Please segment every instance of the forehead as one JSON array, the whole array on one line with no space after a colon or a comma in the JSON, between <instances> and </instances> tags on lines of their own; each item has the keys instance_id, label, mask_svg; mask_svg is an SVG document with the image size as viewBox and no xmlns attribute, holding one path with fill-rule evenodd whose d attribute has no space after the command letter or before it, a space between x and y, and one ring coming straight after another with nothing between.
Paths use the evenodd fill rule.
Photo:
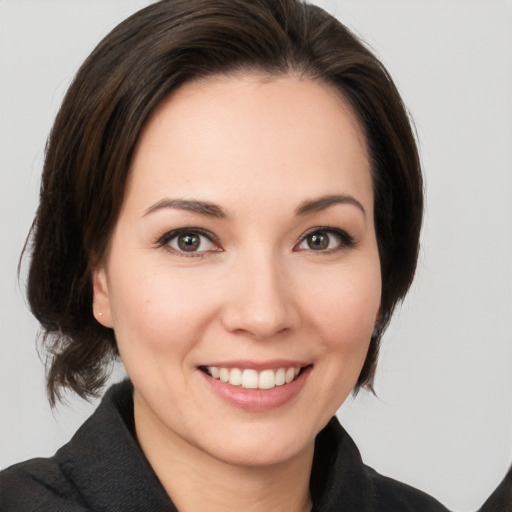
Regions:
<instances>
[{"instance_id":1,"label":"forehead","mask_svg":"<svg viewBox=\"0 0 512 512\"><path fill-rule=\"evenodd\" d=\"M295 126L291 134L307 126L313 128L321 122L326 129L326 121L331 121L335 134L354 135L366 152L366 140L356 114L339 88L325 82L295 75L279 75L275 76L263 75L257 72L247 72L243 74L229 75L215 75L185 83L171 94L155 109L139 139L139 146L163 123L170 124L170 116L174 117L174 125L181 116L185 125L187 117L194 122L212 122L217 117L219 125L227 121L238 122L245 120L246 127L255 124L256 116L260 120L265 116L268 123L266 132L271 132L272 128L279 129L278 122L288 120L288 128ZM318 135L328 135L324 131ZM297 121L302 121L298 125L293 123Z\"/></svg>"},{"instance_id":2,"label":"forehead","mask_svg":"<svg viewBox=\"0 0 512 512\"><path fill-rule=\"evenodd\" d=\"M348 104L335 88L320 82L293 76L269 78L254 73L235 77L219 76L185 84L166 99L151 116L140 137L132 161L126 199L136 191L138 199L156 201L163 190L179 197L210 195L206 199L224 200L231 194L253 196L255 192L276 197L283 192L283 182L288 191L314 196L334 192L367 193L372 188L366 144L359 122Z\"/></svg>"}]
</instances>

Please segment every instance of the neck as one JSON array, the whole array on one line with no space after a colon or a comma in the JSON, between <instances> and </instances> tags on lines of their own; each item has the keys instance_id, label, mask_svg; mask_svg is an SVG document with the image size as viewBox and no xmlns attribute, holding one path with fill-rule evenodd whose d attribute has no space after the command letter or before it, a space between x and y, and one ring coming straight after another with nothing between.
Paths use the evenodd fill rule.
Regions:
<instances>
[{"instance_id":1,"label":"neck","mask_svg":"<svg viewBox=\"0 0 512 512\"><path fill-rule=\"evenodd\" d=\"M138 441L149 462L172 501L180 512L193 512L206 509L227 512L235 511L254 512L276 510L287 512L310 512L311 502L309 494L309 484L314 448L314 442L291 459L274 464L262 466L232 464L214 457L166 429L165 433L152 422L147 422L143 415L138 414L135 406L135 421Z\"/></svg>"},{"instance_id":2,"label":"neck","mask_svg":"<svg viewBox=\"0 0 512 512\"><path fill-rule=\"evenodd\" d=\"M180 512L189 512L205 510L204 504L208 503L207 509L226 512L236 511L259 512L276 510L291 512L308 512L312 509L309 494L309 483L310 469L304 470L305 465L296 460L291 463L282 463L269 467L236 467L217 460L211 460L206 464L198 465L189 458L183 459L173 457L162 461L158 476L162 478L162 484Z\"/></svg>"}]
</instances>

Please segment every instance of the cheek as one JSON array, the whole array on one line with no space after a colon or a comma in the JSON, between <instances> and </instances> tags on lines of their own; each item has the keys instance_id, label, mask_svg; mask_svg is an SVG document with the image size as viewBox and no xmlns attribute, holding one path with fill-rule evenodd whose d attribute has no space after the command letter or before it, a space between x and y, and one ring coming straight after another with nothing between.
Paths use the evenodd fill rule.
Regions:
<instances>
[{"instance_id":1,"label":"cheek","mask_svg":"<svg viewBox=\"0 0 512 512\"><path fill-rule=\"evenodd\" d=\"M380 266L377 258L373 258L371 264L359 265L347 265L325 273L316 272L314 281L309 280L309 290L314 289L315 293L309 295L307 312L310 323L309 338L316 341L317 368L318 372L315 376L322 392L312 397L311 408L315 407L320 395L325 402L322 414L317 424L323 426L347 398L357 382L366 357L380 304L381 288ZM321 288L318 283L324 283Z\"/></svg>"},{"instance_id":2,"label":"cheek","mask_svg":"<svg viewBox=\"0 0 512 512\"><path fill-rule=\"evenodd\" d=\"M380 269L378 265L369 265L362 268L349 268L338 273L332 273L329 279L324 280L325 285L310 297L308 307L317 320L319 328L323 329L329 340L343 348L351 348L356 349L367 344L373 332L379 309L381 293L381 282Z\"/></svg>"},{"instance_id":3,"label":"cheek","mask_svg":"<svg viewBox=\"0 0 512 512\"><path fill-rule=\"evenodd\" d=\"M120 351L135 350L158 353L167 351L171 345L174 353L179 353L181 347L187 347L198 337L205 323L213 313L213 301L204 285L204 281L200 282L191 275L179 271L171 272L167 269L160 269L153 267L150 273L145 272L134 273L133 279L127 279L123 272L114 273L112 277L112 288L115 292L111 299L114 327Z\"/></svg>"}]
</instances>

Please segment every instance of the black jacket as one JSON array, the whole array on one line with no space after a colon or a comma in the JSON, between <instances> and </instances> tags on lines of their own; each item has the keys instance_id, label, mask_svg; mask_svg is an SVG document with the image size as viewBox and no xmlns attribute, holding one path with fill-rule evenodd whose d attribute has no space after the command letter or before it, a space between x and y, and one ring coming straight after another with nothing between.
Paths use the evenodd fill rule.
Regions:
<instances>
[{"instance_id":1,"label":"black jacket","mask_svg":"<svg viewBox=\"0 0 512 512\"><path fill-rule=\"evenodd\" d=\"M511 467L501 483L483 505L479 510L479 512L512 512L512 467Z\"/></svg>"},{"instance_id":2,"label":"black jacket","mask_svg":"<svg viewBox=\"0 0 512 512\"><path fill-rule=\"evenodd\" d=\"M132 385L128 380L110 389L95 412L76 433L73 438L52 457L33 459L13 466L0 473L0 511L5 512L107 512L167 512L176 510L139 447L134 435ZM420 491L381 475L363 464L357 447L335 418L317 435L310 487L314 512L430 512L447 510L438 502Z\"/></svg>"}]
</instances>

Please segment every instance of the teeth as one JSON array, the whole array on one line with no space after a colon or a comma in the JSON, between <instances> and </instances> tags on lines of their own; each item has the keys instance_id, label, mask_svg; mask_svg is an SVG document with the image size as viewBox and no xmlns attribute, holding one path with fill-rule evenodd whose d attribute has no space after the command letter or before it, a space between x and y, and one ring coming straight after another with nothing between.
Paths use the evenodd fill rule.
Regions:
<instances>
[{"instance_id":1,"label":"teeth","mask_svg":"<svg viewBox=\"0 0 512 512\"><path fill-rule=\"evenodd\" d=\"M251 389L255 389L258 388L258 375L256 370L251 369L247 369L243 371L242 376L242 380L241 384L243 388Z\"/></svg>"},{"instance_id":2,"label":"teeth","mask_svg":"<svg viewBox=\"0 0 512 512\"><path fill-rule=\"evenodd\" d=\"M242 372L241 370L237 368L233 368L230 372L229 382L231 385L238 386L242 384Z\"/></svg>"},{"instance_id":3,"label":"teeth","mask_svg":"<svg viewBox=\"0 0 512 512\"><path fill-rule=\"evenodd\" d=\"M275 375L275 385L278 386L284 385L286 381L286 372L284 368L279 368L281 369L278 369Z\"/></svg>"},{"instance_id":4,"label":"teeth","mask_svg":"<svg viewBox=\"0 0 512 512\"><path fill-rule=\"evenodd\" d=\"M212 367L206 367L207 372L214 378L230 384L234 386L240 386L247 389L261 389L266 390L292 382L299 373L301 368L299 367L280 368L276 370L269 369L258 372L253 369L248 369L242 370L238 368Z\"/></svg>"},{"instance_id":5,"label":"teeth","mask_svg":"<svg viewBox=\"0 0 512 512\"><path fill-rule=\"evenodd\" d=\"M274 387L275 387L275 374L273 370L265 370L260 373L258 381L258 388L261 389L270 389Z\"/></svg>"},{"instance_id":6,"label":"teeth","mask_svg":"<svg viewBox=\"0 0 512 512\"><path fill-rule=\"evenodd\" d=\"M226 368L220 368L220 380L223 382L228 382L229 380L229 370Z\"/></svg>"}]
</instances>

